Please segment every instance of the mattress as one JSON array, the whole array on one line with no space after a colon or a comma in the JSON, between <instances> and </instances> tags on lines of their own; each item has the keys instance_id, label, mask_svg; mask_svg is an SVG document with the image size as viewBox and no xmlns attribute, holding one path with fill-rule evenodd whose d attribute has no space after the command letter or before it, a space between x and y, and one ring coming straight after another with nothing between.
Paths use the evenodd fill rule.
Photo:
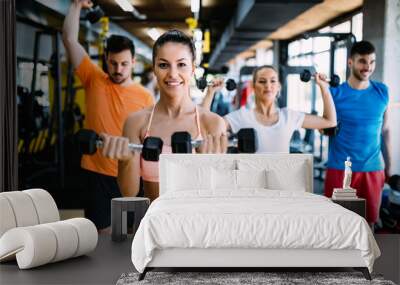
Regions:
<instances>
[{"instance_id":1,"label":"mattress","mask_svg":"<svg viewBox=\"0 0 400 285\"><path fill-rule=\"evenodd\" d=\"M185 249L221 249L225 248L238 249L310 249L359 250L368 269L372 271L374 260L381 254L367 222L360 216L332 202L328 198L310 193L299 191L272 190L257 188L249 188L238 191L222 190L211 193L194 190L188 191L168 192L161 196L152 203L141 223L132 243L132 261L136 269L141 273L153 258L155 250L176 248Z\"/></svg>"}]
</instances>

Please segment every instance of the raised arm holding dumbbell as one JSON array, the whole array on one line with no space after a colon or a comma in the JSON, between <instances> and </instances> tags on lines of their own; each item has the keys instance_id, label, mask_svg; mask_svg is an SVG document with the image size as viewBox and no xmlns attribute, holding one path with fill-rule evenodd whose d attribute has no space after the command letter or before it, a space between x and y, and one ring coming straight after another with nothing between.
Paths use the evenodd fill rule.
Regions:
<instances>
[{"instance_id":1,"label":"raised arm holding dumbbell","mask_svg":"<svg viewBox=\"0 0 400 285\"><path fill-rule=\"evenodd\" d=\"M235 81L233 79L229 79L225 82L226 81L222 78L218 77L211 81L206 83L206 93L201 104L202 107L208 110L210 110L213 99L216 92L221 91L225 86L229 92L237 88ZM199 87L203 87L204 83L203 84ZM202 88L198 88L201 89L202 91Z\"/></svg>"},{"instance_id":2,"label":"raised arm holding dumbbell","mask_svg":"<svg viewBox=\"0 0 400 285\"><path fill-rule=\"evenodd\" d=\"M316 84L318 85L320 89L323 102L323 113L322 117L314 115L306 115L303 123L301 127L311 129L322 129L336 127L337 123L336 112L334 103L330 92L328 83L324 74L319 73L315 73L314 76Z\"/></svg>"},{"instance_id":3,"label":"raised arm holding dumbbell","mask_svg":"<svg viewBox=\"0 0 400 285\"><path fill-rule=\"evenodd\" d=\"M80 15L82 9L89 9L93 6L93 2L89 0L74 0L71 5L68 13L64 21L62 38L68 54L69 59L74 67L78 67L84 57L88 54L78 40L79 31Z\"/></svg>"}]
</instances>

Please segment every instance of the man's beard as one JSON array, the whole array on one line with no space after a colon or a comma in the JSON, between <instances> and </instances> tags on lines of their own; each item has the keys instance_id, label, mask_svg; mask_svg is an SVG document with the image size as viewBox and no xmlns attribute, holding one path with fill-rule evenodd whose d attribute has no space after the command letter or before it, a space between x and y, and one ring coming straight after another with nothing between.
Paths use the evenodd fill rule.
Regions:
<instances>
[{"instance_id":1,"label":"man's beard","mask_svg":"<svg viewBox=\"0 0 400 285\"><path fill-rule=\"evenodd\" d=\"M111 81L116 84L120 84L124 83L127 79L127 77L122 77L122 74L118 74L116 73L111 76L110 77ZM118 79L119 78L118 80L116 76L119 75Z\"/></svg>"},{"instance_id":2,"label":"man's beard","mask_svg":"<svg viewBox=\"0 0 400 285\"><path fill-rule=\"evenodd\" d=\"M361 72L356 71L358 70L353 69L352 71L353 75L357 80L362 81L367 81L369 80L369 76L367 77L366 78L361 75Z\"/></svg>"}]
</instances>

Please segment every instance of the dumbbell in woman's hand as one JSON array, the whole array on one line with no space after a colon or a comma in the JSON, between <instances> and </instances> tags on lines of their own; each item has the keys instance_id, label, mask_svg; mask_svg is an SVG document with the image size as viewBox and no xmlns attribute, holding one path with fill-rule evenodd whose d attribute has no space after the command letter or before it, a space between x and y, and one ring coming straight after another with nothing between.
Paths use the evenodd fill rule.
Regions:
<instances>
[{"instance_id":1,"label":"dumbbell in woman's hand","mask_svg":"<svg viewBox=\"0 0 400 285\"><path fill-rule=\"evenodd\" d=\"M232 139L228 145L229 147L234 148L238 151L233 151L239 153L256 153L258 148L258 143L256 130L253 128L243 128L238 131L238 133L233 135Z\"/></svg>"},{"instance_id":2,"label":"dumbbell in woman's hand","mask_svg":"<svg viewBox=\"0 0 400 285\"><path fill-rule=\"evenodd\" d=\"M171 138L171 145L173 153L192 153L194 148L201 148L201 151L208 153L215 153L224 152L226 147L226 136L222 136L218 137L207 136L201 140L192 140L190 133L186 132L175 132Z\"/></svg>"},{"instance_id":3,"label":"dumbbell in woman's hand","mask_svg":"<svg viewBox=\"0 0 400 285\"><path fill-rule=\"evenodd\" d=\"M238 153L254 153L258 150L257 135L255 129L251 128L244 128L240 129L238 133L234 135L234 138L226 145L226 137L222 136L217 138L212 137L208 137L203 140L192 140L191 135L187 132L176 132L172 135L171 140L172 153L192 153L193 148L196 148L201 146L208 150L205 152L217 153L226 148L227 146L237 148Z\"/></svg>"},{"instance_id":4,"label":"dumbbell in woman's hand","mask_svg":"<svg viewBox=\"0 0 400 285\"><path fill-rule=\"evenodd\" d=\"M192 153L192 149L200 146L202 142L202 140L192 140L191 137L190 133L186 132L175 132L171 137L171 142L172 152L175 153Z\"/></svg>"},{"instance_id":5,"label":"dumbbell in woman's hand","mask_svg":"<svg viewBox=\"0 0 400 285\"><path fill-rule=\"evenodd\" d=\"M196 84L198 88L198 89L203 90L208 86L213 86L213 82L208 82L205 77L201 77L201 78L196 80ZM237 86L236 82L232 79L227 79L225 82L225 86L228 91L236 90Z\"/></svg>"},{"instance_id":6,"label":"dumbbell in woman's hand","mask_svg":"<svg viewBox=\"0 0 400 285\"><path fill-rule=\"evenodd\" d=\"M199 148L200 153L225 153L227 146L227 138L225 134L215 135L210 134L205 136L203 140L192 140L190 133L186 132L175 132L171 138L171 145L173 153L192 153L193 148Z\"/></svg>"},{"instance_id":7,"label":"dumbbell in woman's hand","mask_svg":"<svg viewBox=\"0 0 400 285\"><path fill-rule=\"evenodd\" d=\"M309 70L305 69L304 69L300 76L301 81L305 82L309 82L311 79L315 79L315 77ZM331 77L325 81L329 82L330 86L335 87L339 86L340 82L340 78L338 75L334 74Z\"/></svg>"},{"instance_id":8,"label":"dumbbell in woman's hand","mask_svg":"<svg viewBox=\"0 0 400 285\"><path fill-rule=\"evenodd\" d=\"M102 138L95 132L91 130L83 129L77 133L78 145L81 153L91 155L95 153L98 148L103 148L106 143L108 145L112 143L116 143L116 140L119 139L118 142L120 148L121 146L120 152L126 147L124 145L125 143L130 151L141 152L142 156L144 160L153 161L159 161L159 156L162 150L163 142L160 138L154 137L148 137L144 140L143 144L137 144L129 143L129 140L127 138L119 137L114 137L103 134ZM120 154L122 153L115 154L114 153L111 158L114 158L122 160L130 154ZM109 142L108 139L111 139L115 142Z\"/></svg>"}]
</instances>

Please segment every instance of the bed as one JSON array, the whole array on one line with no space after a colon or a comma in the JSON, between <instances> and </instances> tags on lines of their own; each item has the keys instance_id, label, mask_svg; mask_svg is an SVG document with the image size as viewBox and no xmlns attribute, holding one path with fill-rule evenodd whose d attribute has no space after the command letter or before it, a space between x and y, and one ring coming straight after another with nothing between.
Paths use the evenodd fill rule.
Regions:
<instances>
[{"instance_id":1,"label":"bed","mask_svg":"<svg viewBox=\"0 0 400 285\"><path fill-rule=\"evenodd\" d=\"M139 279L143 279L147 271L157 268L235 268L242 272L252 268L311 267L324 268L351 267L362 271L366 278L370 280L374 261L381 254L367 222L360 216L332 202L327 198L313 193L313 169L312 156L304 154L203 154L167 154L160 157L160 196L151 204L136 233L132 245L132 262L140 274Z\"/></svg>"}]
</instances>

